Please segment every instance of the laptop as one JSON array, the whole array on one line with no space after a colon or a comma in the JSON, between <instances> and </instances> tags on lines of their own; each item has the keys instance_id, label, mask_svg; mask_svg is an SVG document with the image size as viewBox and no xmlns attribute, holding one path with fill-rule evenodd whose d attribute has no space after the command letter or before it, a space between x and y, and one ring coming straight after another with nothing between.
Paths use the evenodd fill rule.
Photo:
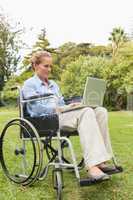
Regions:
<instances>
[{"instance_id":1,"label":"laptop","mask_svg":"<svg viewBox=\"0 0 133 200\"><path fill-rule=\"evenodd\" d=\"M61 112L65 113L64 112L72 111L78 109L80 109L84 107L90 107L95 108L99 106L102 106L103 104L104 97L106 89L106 82L105 80L91 77L87 77L84 89L83 96L81 103L78 105L74 105L76 106L72 107L69 105L63 106L61 111Z\"/></svg>"}]
</instances>

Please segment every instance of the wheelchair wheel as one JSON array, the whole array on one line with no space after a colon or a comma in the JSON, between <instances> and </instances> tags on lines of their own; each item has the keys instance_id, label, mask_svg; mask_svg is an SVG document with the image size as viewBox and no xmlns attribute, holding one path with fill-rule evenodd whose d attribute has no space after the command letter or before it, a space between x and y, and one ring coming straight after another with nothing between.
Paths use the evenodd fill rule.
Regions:
<instances>
[{"instance_id":1,"label":"wheelchair wheel","mask_svg":"<svg viewBox=\"0 0 133 200\"><path fill-rule=\"evenodd\" d=\"M27 185L34 183L35 181L38 177L41 169L42 161L41 155L40 140L37 132L33 125L28 121L24 119L16 118L18 119L14 119L7 123L2 132L1 137L0 148L1 158L0 158L3 170L6 176L12 181L18 184Z\"/></svg>"},{"instance_id":2,"label":"wheelchair wheel","mask_svg":"<svg viewBox=\"0 0 133 200\"><path fill-rule=\"evenodd\" d=\"M62 200L63 198L63 184L62 171L60 170L55 170L54 173L54 188L56 189L57 195L57 200Z\"/></svg>"}]
</instances>

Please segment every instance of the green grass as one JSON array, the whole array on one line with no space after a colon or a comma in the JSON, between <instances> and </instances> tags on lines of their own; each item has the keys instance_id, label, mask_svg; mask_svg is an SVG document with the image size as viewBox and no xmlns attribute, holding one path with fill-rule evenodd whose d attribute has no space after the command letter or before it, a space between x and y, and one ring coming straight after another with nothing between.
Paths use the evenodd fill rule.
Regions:
<instances>
[{"instance_id":1,"label":"green grass","mask_svg":"<svg viewBox=\"0 0 133 200\"><path fill-rule=\"evenodd\" d=\"M109 115L109 124L110 132L112 143L113 148L118 161L124 168L124 172L120 174L113 175L110 181L104 182L100 184L82 188L78 186L75 176L72 172L64 171L64 181L65 185L64 192L64 200L133 200L133 112L110 112ZM0 166L0 200L52 200L56 199L55 191L53 190L52 181L52 176L50 171L47 178L43 181L37 182L32 186L26 187L19 186L11 182L5 177ZM17 116L17 109L7 108L0 109L0 132L3 129L6 122ZM76 139L75 146L75 150L79 151L78 155L80 154L79 143L78 139ZM81 171L81 176L84 177L86 176L85 170Z\"/></svg>"}]
</instances>

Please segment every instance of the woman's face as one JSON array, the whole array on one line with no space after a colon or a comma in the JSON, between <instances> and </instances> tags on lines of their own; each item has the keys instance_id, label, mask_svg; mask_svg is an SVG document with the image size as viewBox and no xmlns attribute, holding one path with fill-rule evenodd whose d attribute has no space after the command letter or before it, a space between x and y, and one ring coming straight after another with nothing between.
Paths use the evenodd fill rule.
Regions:
<instances>
[{"instance_id":1,"label":"woman's face","mask_svg":"<svg viewBox=\"0 0 133 200\"><path fill-rule=\"evenodd\" d=\"M41 80L46 81L48 80L49 75L51 71L52 63L52 58L50 57L43 57L41 63L36 65L35 65L34 69L35 67L35 71L37 75L38 75Z\"/></svg>"}]
</instances>

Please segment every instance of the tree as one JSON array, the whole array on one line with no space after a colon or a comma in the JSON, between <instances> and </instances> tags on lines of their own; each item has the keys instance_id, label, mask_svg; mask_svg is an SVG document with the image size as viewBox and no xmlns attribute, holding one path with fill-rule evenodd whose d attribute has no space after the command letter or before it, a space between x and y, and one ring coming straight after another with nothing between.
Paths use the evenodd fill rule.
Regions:
<instances>
[{"instance_id":1,"label":"tree","mask_svg":"<svg viewBox=\"0 0 133 200\"><path fill-rule=\"evenodd\" d=\"M103 69L110 64L110 61L107 59L99 56L99 57L92 56L94 57L88 56L80 56L77 60L72 62L68 64L66 68L62 74L61 80L61 84L63 95L65 95L67 97L71 96L80 95L80 97L83 93L85 83L87 76L91 76L101 78L103 78Z\"/></svg>"},{"instance_id":2,"label":"tree","mask_svg":"<svg viewBox=\"0 0 133 200\"><path fill-rule=\"evenodd\" d=\"M29 67L30 61L31 56L34 52L43 50L45 51L49 51L51 53L55 53L55 49L50 47L50 44L47 38L46 37L46 29L44 28L40 30L42 31L41 32L38 36L37 40L33 46L32 49L31 53L28 54L24 57L23 62L23 67L27 68L28 65Z\"/></svg>"},{"instance_id":3,"label":"tree","mask_svg":"<svg viewBox=\"0 0 133 200\"><path fill-rule=\"evenodd\" d=\"M21 42L19 38L20 32L20 30L13 30L13 29L6 18L6 17L1 15L0 18L0 90L2 90L4 85L5 80L8 80L11 74L17 71L17 65L20 59L20 57L18 54L20 47Z\"/></svg>"},{"instance_id":4,"label":"tree","mask_svg":"<svg viewBox=\"0 0 133 200\"><path fill-rule=\"evenodd\" d=\"M96 45L98 46L91 46L90 50L89 51L89 55L94 56L102 56L105 57L103 56L110 57L111 57L111 54L112 50L110 46Z\"/></svg>"},{"instance_id":5,"label":"tree","mask_svg":"<svg viewBox=\"0 0 133 200\"><path fill-rule=\"evenodd\" d=\"M116 28L118 27L112 29L114 30L111 32L111 37L110 35L109 39L112 43L112 57L114 60L116 56L119 49L122 44L128 40L128 38L126 34L122 28L120 27Z\"/></svg>"},{"instance_id":6,"label":"tree","mask_svg":"<svg viewBox=\"0 0 133 200\"><path fill-rule=\"evenodd\" d=\"M58 51L60 59L60 65L63 70L66 68L66 64L67 66L70 62L74 61L79 58L79 56L83 55L86 56L90 54L90 50L92 45L89 43L81 43L77 44L72 42L68 42L64 44L58 48Z\"/></svg>"},{"instance_id":7,"label":"tree","mask_svg":"<svg viewBox=\"0 0 133 200\"><path fill-rule=\"evenodd\" d=\"M124 59L125 60L129 61L133 61L133 41L130 41L129 39L129 41L125 43L120 47L118 51L118 55L117 57L119 60L120 57Z\"/></svg>"},{"instance_id":8,"label":"tree","mask_svg":"<svg viewBox=\"0 0 133 200\"><path fill-rule=\"evenodd\" d=\"M44 27L41 31L41 32L38 36L38 38L35 44L34 46L33 44L33 51L44 50L48 50L50 44L47 38L46 37L46 30Z\"/></svg>"}]
</instances>

